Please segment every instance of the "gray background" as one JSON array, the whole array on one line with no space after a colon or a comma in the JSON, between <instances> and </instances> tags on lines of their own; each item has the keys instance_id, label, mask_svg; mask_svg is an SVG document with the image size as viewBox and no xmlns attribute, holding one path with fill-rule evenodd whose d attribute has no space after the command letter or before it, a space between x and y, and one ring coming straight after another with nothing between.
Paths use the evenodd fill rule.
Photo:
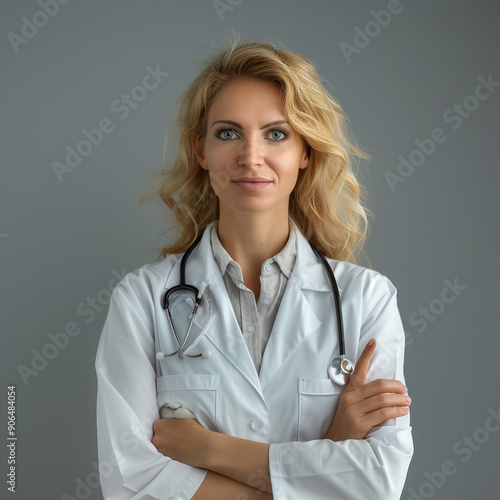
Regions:
<instances>
[{"instance_id":1,"label":"gray background","mask_svg":"<svg viewBox=\"0 0 500 500\"><path fill-rule=\"evenodd\" d=\"M19 498L102 498L95 481L96 442L94 358L109 299L108 284L113 272L130 271L156 258L157 236L165 227L161 218L136 206L149 174L160 169L164 138L175 115L176 100L200 69L196 62L205 58L214 44L221 46L231 30L281 43L311 59L351 120L356 137L373 158L360 175L368 190L375 217L367 249L373 268L387 275L398 288L399 307L407 335L406 374L411 397L415 453L402 498L431 498L449 499L498 498L498 455L500 432L483 428L490 411L499 413L500 402L498 370L498 219L499 209L498 130L500 87L481 102L471 98L482 76L500 82L498 21L500 5L497 1L400 1L402 11L378 29L371 11L387 10L388 1L221 1L231 8L219 15L213 1L70 1L15 50L8 34L21 35L25 20L44 24L37 1L2 1L1 29L2 69L2 157L0 245L2 297L2 391L5 402L8 383L17 385L17 492ZM102 118L109 118L115 127L74 170L58 180L51 163L65 161L66 145L75 148L83 138L82 130L96 128ZM438 127L448 138L391 191L384 173L397 173L399 154L405 158ZM148 66L170 73L123 121L110 105L143 81ZM49 333L56 334L74 321L82 331L57 352L51 351ZM24 382L19 373L20 364L30 368L34 352L43 352L54 358ZM340 47L342 43L354 45L356 29L370 32L369 43L347 58ZM462 285L451 304L440 301L447 280ZM474 109L459 125L453 105L465 103ZM93 318L81 304L94 297L103 304ZM413 322L429 304L437 314L426 324ZM434 473L450 460L454 465L453 473L444 477ZM4 440L1 471L5 479L7 456ZM2 416L2 436L7 436L5 409ZM3 480L1 498L8 493Z\"/></svg>"}]
</instances>

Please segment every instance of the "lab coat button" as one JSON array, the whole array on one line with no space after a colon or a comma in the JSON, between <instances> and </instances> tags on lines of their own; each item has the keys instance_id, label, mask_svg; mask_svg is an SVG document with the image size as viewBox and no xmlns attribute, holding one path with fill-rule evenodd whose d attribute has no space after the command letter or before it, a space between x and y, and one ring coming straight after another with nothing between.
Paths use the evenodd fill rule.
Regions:
<instances>
[{"instance_id":1,"label":"lab coat button","mask_svg":"<svg viewBox=\"0 0 500 500\"><path fill-rule=\"evenodd\" d=\"M251 326L248 326L247 329L248 332L253 332L255 331L255 327Z\"/></svg>"},{"instance_id":2,"label":"lab coat button","mask_svg":"<svg viewBox=\"0 0 500 500\"><path fill-rule=\"evenodd\" d=\"M271 271L273 268L272 264L267 264L266 266L266 270L269 271Z\"/></svg>"},{"instance_id":3,"label":"lab coat button","mask_svg":"<svg viewBox=\"0 0 500 500\"><path fill-rule=\"evenodd\" d=\"M251 428L255 431L260 431L264 426L264 422L260 419L253 419L250 424Z\"/></svg>"}]
</instances>

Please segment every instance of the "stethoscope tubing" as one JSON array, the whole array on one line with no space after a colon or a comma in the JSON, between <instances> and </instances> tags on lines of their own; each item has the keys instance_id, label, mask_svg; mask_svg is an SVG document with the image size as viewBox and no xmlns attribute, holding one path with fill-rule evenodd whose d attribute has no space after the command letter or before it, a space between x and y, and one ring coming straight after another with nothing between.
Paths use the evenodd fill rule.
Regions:
<instances>
[{"instance_id":1,"label":"stethoscope tubing","mask_svg":"<svg viewBox=\"0 0 500 500\"><path fill-rule=\"evenodd\" d=\"M202 330L193 343L186 349L185 349L204 290L207 285L204 282L201 291L194 286L186 284L186 264L189 257L202 238L200 234L182 256L180 266L180 283L166 291L162 298L161 304L167 313L169 323L177 342L178 348L175 352L169 354L157 353L157 359L161 359L178 354L180 358L189 357L193 358L198 357L210 357L210 351L207 350L200 354L194 355L188 354L200 341L205 332L205 326ZM335 382L344 386L354 369L354 363L346 359L345 340L341 303L339 288L333 272L329 264L323 255L313 244L309 242L310 245L315 254L320 260L327 273L334 298L338 329L339 345L339 358L335 358L329 363L328 370L330 378ZM185 337L182 343L181 343L174 326L170 310L170 304L172 295L180 291L189 291L196 297L194 306L191 315L191 320Z\"/></svg>"},{"instance_id":2,"label":"stethoscope tubing","mask_svg":"<svg viewBox=\"0 0 500 500\"><path fill-rule=\"evenodd\" d=\"M310 243L311 247L320 260L321 260L329 278L334 297L336 309L337 321L339 332L339 348L340 358L344 359L346 355L345 346L345 339L343 323L342 310L340 303L340 295L338 285L333 272L325 257L323 255L315 246Z\"/></svg>"}]
</instances>

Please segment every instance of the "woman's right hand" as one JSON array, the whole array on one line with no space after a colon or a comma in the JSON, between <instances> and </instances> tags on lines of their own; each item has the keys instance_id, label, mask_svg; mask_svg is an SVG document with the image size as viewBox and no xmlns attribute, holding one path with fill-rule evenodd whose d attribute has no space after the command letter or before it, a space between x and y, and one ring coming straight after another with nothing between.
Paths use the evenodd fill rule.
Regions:
<instances>
[{"instance_id":1,"label":"woman's right hand","mask_svg":"<svg viewBox=\"0 0 500 500\"><path fill-rule=\"evenodd\" d=\"M357 363L351 378L342 395L333 421L325 438L334 441L341 441L349 439L364 439L372 428L387 420L403 416L408 413L408 407L411 403L411 399L403 394L408 390L401 382L396 380L378 379L365 384L370 361L376 346L376 342L373 338L365 347Z\"/></svg>"}]
</instances>

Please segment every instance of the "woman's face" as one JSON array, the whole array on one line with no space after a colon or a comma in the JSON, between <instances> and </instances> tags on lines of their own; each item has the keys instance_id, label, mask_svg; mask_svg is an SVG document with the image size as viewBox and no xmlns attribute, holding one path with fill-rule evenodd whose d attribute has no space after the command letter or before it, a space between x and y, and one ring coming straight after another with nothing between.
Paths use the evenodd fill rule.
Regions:
<instances>
[{"instance_id":1,"label":"woman's face","mask_svg":"<svg viewBox=\"0 0 500 500\"><path fill-rule=\"evenodd\" d=\"M241 79L227 85L213 102L208 112L207 133L202 140L198 141L196 136L191 137L200 166L208 171L212 187L219 199L221 211L249 213L266 212L270 217L288 212L288 202L290 194L295 186L300 169L306 168L309 160L306 153L306 144L300 135L292 129L286 118L282 97L277 86L254 79Z\"/></svg>"}]
</instances>

